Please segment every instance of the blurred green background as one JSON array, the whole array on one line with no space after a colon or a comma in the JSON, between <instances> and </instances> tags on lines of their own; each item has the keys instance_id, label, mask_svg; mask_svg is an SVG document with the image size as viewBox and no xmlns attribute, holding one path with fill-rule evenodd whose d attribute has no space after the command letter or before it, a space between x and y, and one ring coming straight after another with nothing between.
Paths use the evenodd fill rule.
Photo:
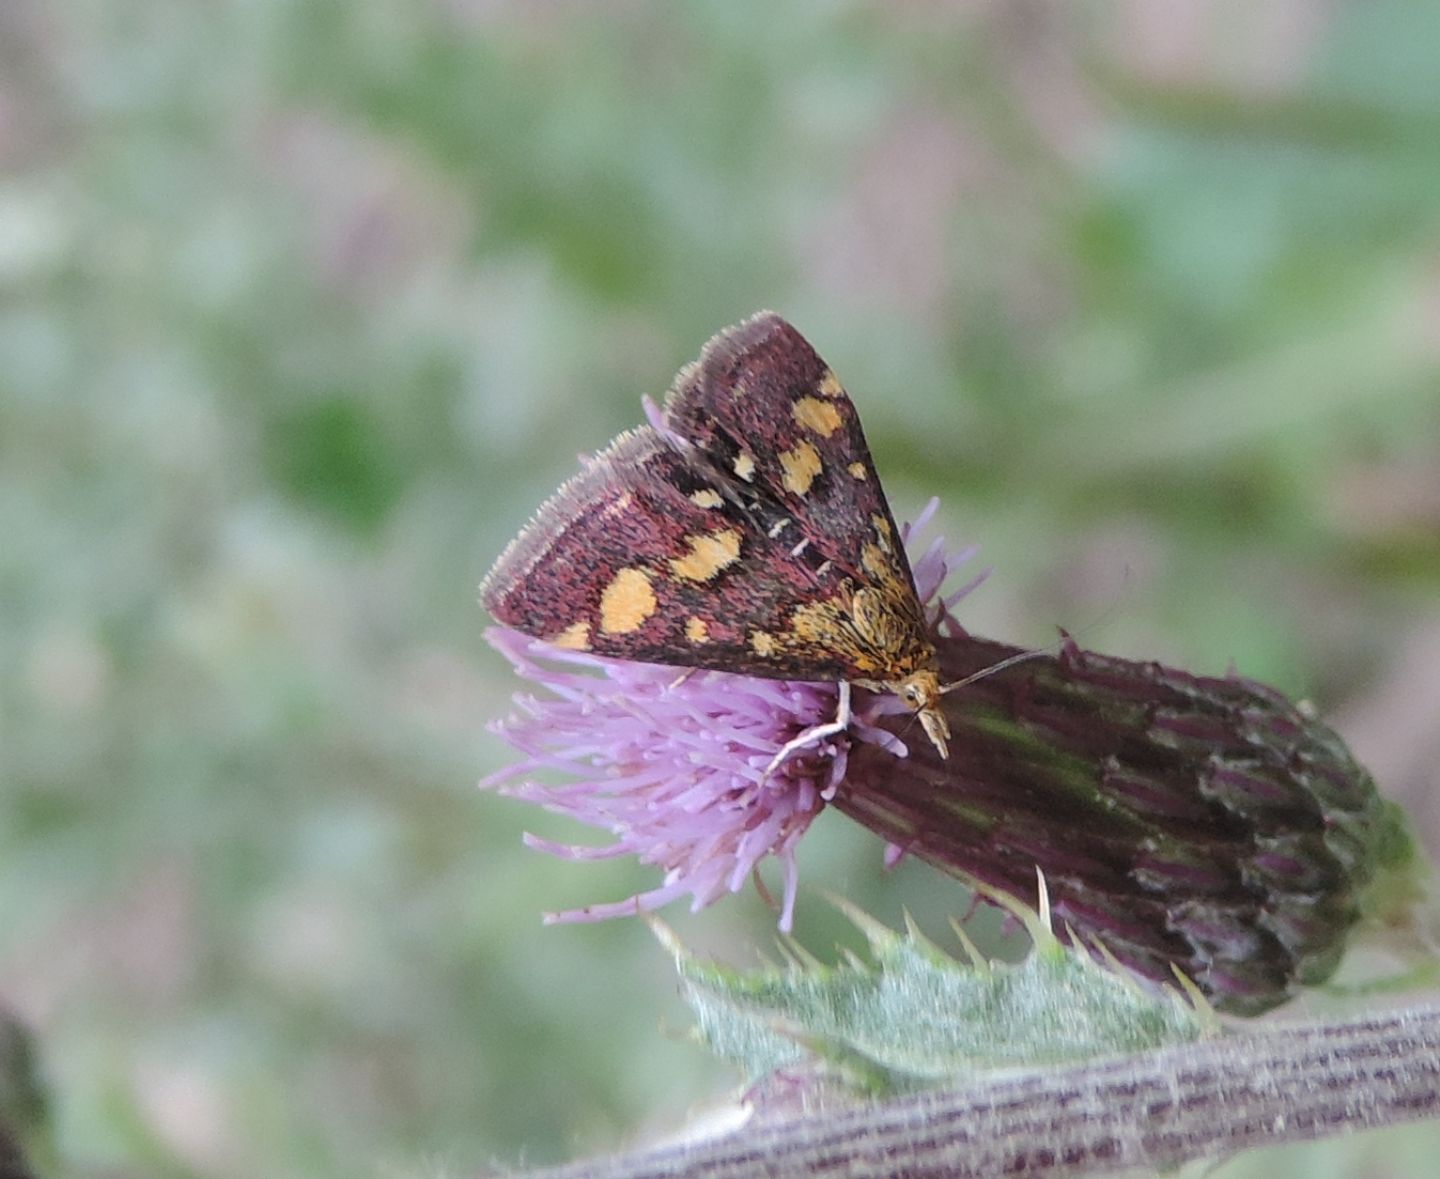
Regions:
<instances>
[{"instance_id":1,"label":"blurred green background","mask_svg":"<svg viewBox=\"0 0 1440 1179\"><path fill-rule=\"evenodd\" d=\"M1435 2L1230 2L586 3L506 0L2 0L0 26L0 999L38 1034L62 1173L137 1176L426 1175L563 1159L673 1126L736 1079L675 1034L686 1022L667 960L639 922L544 929L540 911L622 897L656 880L633 865L571 866L521 849L522 828L569 839L584 833L472 787L507 755L485 729L515 685L485 642L474 588L496 553L576 461L631 424L713 331L763 306L783 311L810 337L854 394L897 516L939 493L951 541L979 543L994 574L963 610L980 634L1043 645L1065 624L1089 646L1221 674L1230 664L1316 701L1440 845L1440 22ZM815 889L839 889L893 922L905 906L935 925L965 897L921 867L883 874L877 840L827 815L803 847L800 934L822 953L836 935ZM1431 1176L1440 1134L1433 1125L1240 1161L1220 1174ZM751 891L696 917L666 913L688 939L740 962L773 943L774 917Z\"/></svg>"}]
</instances>

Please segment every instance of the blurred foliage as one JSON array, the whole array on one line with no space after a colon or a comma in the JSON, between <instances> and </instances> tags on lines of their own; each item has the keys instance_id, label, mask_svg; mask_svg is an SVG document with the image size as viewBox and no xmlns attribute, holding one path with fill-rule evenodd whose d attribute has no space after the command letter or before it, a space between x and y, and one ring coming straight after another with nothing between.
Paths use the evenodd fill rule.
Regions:
<instances>
[{"instance_id":1,"label":"blurred foliage","mask_svg":"<svg viewBox=\"0 0 1440 1179\"><path fill-rule=\"evenodd\" d=\"M333 0L5 0L0 15L0 660L0 994L39 1034L60 1152L76 1173L267 1176L463 1172L489 1161L551 1161L668 1124L728 1079L655 1023L680 1017L668 964L637 923L543 930L539 911L625 895L652 879L626 864L576 869L521 850L521 826L574 835L469 786L504 755L483 729L511 691L502 662L485 648L473 588L497 551L575 461L629 424L713 330L770 305L807 333L853 391L898 515L939 492L951 537L980 543L995 574L966 604L978 632L1041 644L1063 623L1097 648L1267 678L1330 709L1358 706L1440 614L1440 7L1426 1L823 3ZM905 904L924 921L965 903L922 869L882 877L876 843L837 820L807 840L804 874L891 920ZM767 942L774 917L750 894L684 923L686 939L729 949ZM1396 1144L1390 1174L1429 1174L1413 1133L1293 1157L1298 1168ZM1381 786L1421 804L1435 795L1433 770ZM802 901L802 935L830 928Z\"/></svg>"}]
</instances>

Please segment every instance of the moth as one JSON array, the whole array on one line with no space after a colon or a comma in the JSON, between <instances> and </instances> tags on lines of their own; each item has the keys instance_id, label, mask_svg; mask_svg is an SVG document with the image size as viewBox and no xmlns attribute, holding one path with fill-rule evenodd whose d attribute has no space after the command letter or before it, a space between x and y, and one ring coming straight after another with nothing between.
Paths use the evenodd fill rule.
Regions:
<instances>
[{"instance_id":1,"label":"moth","mask_svg":"<svg viewBox=\"0 0 1440 1179\"><path fill-rule=\"evenodd\" d=\"M661 410L645 399L649 424L621 434L560 488L502 553L481 585L481 601L499 622L559 647L641 662L841 685L837 720L808 731L778 754L849 724L849 685L896 693L915 714L942 758L947 756L948 725L940 709L939 664L904 548L872 460L854 405L833 372L795 328L774 312L762 312L716 335L677 377Z\"/></svg>"}]
</instances>

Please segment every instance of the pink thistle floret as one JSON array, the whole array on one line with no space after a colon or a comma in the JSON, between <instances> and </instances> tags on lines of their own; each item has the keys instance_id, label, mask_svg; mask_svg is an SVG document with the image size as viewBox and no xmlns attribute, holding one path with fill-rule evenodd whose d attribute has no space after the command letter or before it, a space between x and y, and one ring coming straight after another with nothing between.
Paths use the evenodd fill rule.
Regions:
<instances>
[{"instance_id":1,"label":"pink thistle floret","mask_svg":"<svg viewBox=\"0 0 1440 1179\"><path fill-rule=\"evenodd\" d=\"M629 662L562 649L501 626L489 629L487 639L521 675L544 691L515 697L516 712L492 727L525 756L481 783L615 835L609 846L569 846L526 833L527 846L578 862L632 855L665 871L661 885L624 900L546 915L550 922L597 920L649 911L689 894L692 912L741 887L767 857L781 861L784 884L779 925L791 929L798 882L795 854L799 841L844 778L852 741L870 742L905 757L905 743L872 723L905 707L890 694L857 693L852 723L846 732L823 739L770 768L778 750L790 739L833 718L839 701L836 684L796 682ZM913 562L917 589L936 624L954 625L947 611L980 577L943 599L936 596L951 568L972 556L973 549L949 559L939 539ZM548 772L578 776L562 785L543 785L533 776ZM937 506L933 499L906 538L927 522Z\"/></svg>"}]
</instances>

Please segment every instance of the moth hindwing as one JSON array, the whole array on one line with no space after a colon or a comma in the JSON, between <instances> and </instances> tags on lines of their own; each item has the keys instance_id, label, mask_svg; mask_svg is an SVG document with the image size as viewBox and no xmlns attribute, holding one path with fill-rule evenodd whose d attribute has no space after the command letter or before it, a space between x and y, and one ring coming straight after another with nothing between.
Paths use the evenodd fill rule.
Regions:
<instances>
[{"instance_id":1,"label":"moth hindwing","mask_svg":"<svg viewBox=\"0 0 1440 1179\"><path fill-rule=\"evenodd\" d=\"M853 404L830 369L790 323L766 311L716 335L677 377L659 420L619 436L558 491L501 555L480 588L483 603L500 622L559 646L625 659L793 680L844 681L897 692L916 713L943 757L948 733L939 705L938 662L901 540L881 487Z\"/></svg>"}]
</instances>

